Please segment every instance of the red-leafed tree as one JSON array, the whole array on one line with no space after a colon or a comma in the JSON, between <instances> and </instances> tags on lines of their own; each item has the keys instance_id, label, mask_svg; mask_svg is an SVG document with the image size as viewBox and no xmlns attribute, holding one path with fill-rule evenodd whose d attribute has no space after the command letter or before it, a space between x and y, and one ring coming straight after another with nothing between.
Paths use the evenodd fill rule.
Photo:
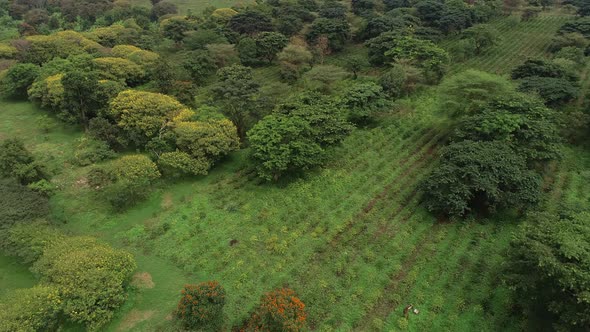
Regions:
<instances>
[{"instance_id":1,"label":"red-leafed tree","mask_svg":"<svg viewBox=\"0 0 590 332\"><path fill-rule=\"evenodd\" d=\"M263 296L259 308L255 311L247 325L244 331L300 331L304 329L306 325L306 320L305 305L296 295L294 291L288 288L282 288L268 293Z\"/></svg>"},{"instance_id":2,"label":"red-leafed tree","mask_svg":"<svg viewBox=\"0 0 590 332\"><path fill-rule=\"evenodd\" d=\"M193 329L198 329L214 331L218 331L222 325L223 319L223 308L225 304L226 293L223 287L216 281L209 281L194 285L186 285L181 293L182 297L177 306L177 315L182 321L186 328Z\"/></svg>"}]
</instances>

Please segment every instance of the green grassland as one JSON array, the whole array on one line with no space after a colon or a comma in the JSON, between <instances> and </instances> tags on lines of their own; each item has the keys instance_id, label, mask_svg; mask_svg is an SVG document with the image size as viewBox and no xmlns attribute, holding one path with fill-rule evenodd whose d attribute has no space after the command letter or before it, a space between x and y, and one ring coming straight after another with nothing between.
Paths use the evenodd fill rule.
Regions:
<instances>
[{"instance_id":1,"label":"green grassland","mask_svg":"<svg viewBox=\"0 0 590 332\"><path fill-rule=\"evenodd\" d=\"M245 150L227 158L206 177L163 184L144 202L123 214L114 214L85 183L86 169L69 164L80 133L67 130L59 122L27 103L0 103L0 131L4 136L17 135L23 137L30 148L58 174L53 180L62 189L52 199L53 215L70 233L92 235L135 253L139 272L152 282L138 283L127 302L108 327L108 331L146 331L169 330L174 322L170 319L183 284L216 279L227 289L228 300L225 310L227 326L239 324L254 307L263 293L284 285L294 289L305 303L311 329L325 331L387 331L407 328L412 331L517 331L529 324L512 316L513 300L509 287L502 282L500 265L520 216L507 214L495 217L493 221L483 219L452 223L436 219L421 206L417 185L436 164L437 152L447 134L447 117L436 105L436 87L399 101L376 127L356 130L336 151L328 164L298 180L280 185L259 183L247 167ZM453 69L475 68L504 74L527 57L544 55L553 33L568 17L557 12L548 12L529 22L513 24L510 17L492 23L504 36L500 44L482 56L475 57ZM563 161L553 164L545 181L547 209L564 204L588 204L590 196L586 186L590 179L590 155L571 148ZM10 276L0 280L2 288L28 287L33 281L25 269L14 269L12 260L1 258L0 268ZM411 303L421 311L406 321L401 319L403 307ZM276 72L270 70L257 72L260 77L274 77ZM196 1L182 8L202 8L202 2ZM49 131L45 134L43 123L49 124Z\"/></svg>"}]
</instances>

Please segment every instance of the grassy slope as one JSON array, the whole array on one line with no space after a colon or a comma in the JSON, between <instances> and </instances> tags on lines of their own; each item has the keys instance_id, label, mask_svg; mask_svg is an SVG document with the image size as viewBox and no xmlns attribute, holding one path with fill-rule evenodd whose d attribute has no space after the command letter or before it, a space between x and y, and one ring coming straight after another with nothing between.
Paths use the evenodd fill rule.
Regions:
<instances>
[{"instance_id":1,"label":"grassy slope","mask_svg":"<svg viewBox=\"0 0 590 332\"><path fill-rule=\"evenodd\" d=\"M86 170L68 166L67 155L71 153L76 134L65 131L57 123L49 135L41 135L33 123L43 113L25 104L0 104L0 133L12 133L19 128L35 152L52 151L57 157L49 161L54 165L63 165L66 171L54 179L65 189L53 199L55 217L66 222L65 228L75 233L95 235L118 246L125 247L136 254L140 272L149 272L155 284L153 288L137 289L107 330L152 331L159 327L165 330L173 323L167 319L173 309L183 283L217 279L227 288L229 298L226 310L228 323L235 324L245 317L263 292L285 285L295 289L307 305L311 326L320 329L395 330L407 323L400 320L402 307L412 302L422 312L410 318L409 330L517 330L521 324L510 317L510 291L499 282L498 267L517 218L510 216L498 217L496 222L438 223L419 204L416 185L433 165L439 143L444 139L445 117L435 111L434 92L430 91L399 103L394 112L386 117L380 127L355 131L337 151L333 161L324 168L286 186L259 185L242 169L245 164L243 153L237 153L204 178L169 185L155 192L150 199L124 214L113 215L79 181ZM579 167L581 153L572 153L570 161L555 165L556 177L547 177L549 204L559 204L563 197L583 196L588 174ZM515 43L509 48L502 46L461 66L497 70L523 60L510 58L510 54L542 55L550 39L545 35L532 47L527 43ZM531 35L530 30L554 31L564 19L551 13L538 18L548 26L536 25L534 21L505 30L507 41L514 35ZM500 28L505 24L505 19L493 23ZM239 241L235 246L228 245L234 239Z\"/></svg>"}]
</instances>

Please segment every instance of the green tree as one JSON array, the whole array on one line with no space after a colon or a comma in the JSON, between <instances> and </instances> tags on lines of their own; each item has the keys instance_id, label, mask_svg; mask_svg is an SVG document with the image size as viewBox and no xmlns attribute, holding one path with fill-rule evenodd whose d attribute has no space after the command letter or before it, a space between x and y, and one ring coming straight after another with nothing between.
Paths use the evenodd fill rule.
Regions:
<instances>
[{"instance_id":1,"label":"green tree","mask_svg":"<svg viewBox=\"0 0 590 332\"><path fill-rule=\"evenodd\" d=\"M248 34L252 35L258 33L258 32L271 31L273 30L272 22L270 18L262 12L253 10L247 10L232 16L228 24L229 28L234 31L241 34Z\"/></svg>"},{"instance_id":2,"label":"green tree","mask_svg":"<svg viewBox=\"0 0 590 332\"><path fill-rule=\"evenodd\" d=\"M467 70L445 79L442 83L439 90L439 99L441 107L446 110L455 115L460 115L474 112L480 109L492 100L499 97L514 94L515 88L510 81L500 76L475 70Z\"/></svg>"},{"instance_id":3,"label":"green tree","mask_svg":"<svg viewBox=\"0 0 590 332\"><path fill-rule=\"evenodd\" d=\"M325 154L323 148L311 136L311 127L309 123L300 117L292 117L276 115L269 115L257 123L248 133L248 137L251 147L251 157L254 161L256 165L258 175L267 180L277 180L282 176L288 173L297 171L306 170L319 165L323 162Z\"/></svg>"},{"instance_id":4,"label":"green tree","mask_svg":"<svg viewBox=\"0 0 590 332\"><path fill-rule=\"evenodd\" d=\"M587 211L574 213L567 211L558 216L548 213L539 213L533 214L517 233L508 252L510 256L509 275L510 284L517 290L521 304L528 308L541 308L545 311L540 313L544 318L548 317L555 321L554 329L566 331L571 330L584 330L590 326L590 300L587 295L590 285L590 215Z\"/></svg>"},{"instance_id":5,"label":"green tree","mask_svg":"<svg viewBox=\"0 0 590 332\"><path fill-rule=\"evenodd\" d=\"M411 37L402 37L396 40L394 47L384 53L385 57L395 62L403 61L410 61L410 63L425 70L425 75L435 81L440 80L446 71L449 60L449 55L445 50L439 47L431 41L418 39Z\"/></svg>"},{"instance_id":6,"label":"green tree","mask_svg":"<svg viewBox=\"0 0 590 332\"><path fill-rule=\"evenodd\" d=\"M345 19L318 18L312 24L306 36L307 40L311 43L316 43L321 36L327 37L329 49L335 52L342 50L344 48L345 44L351 37L350 27L348 23Z\"/></svg>"},{"instance_id":7,"label":"green tree","mask_svg":"<svg viewBox=\"0 0 590 332\"><path fill-rule=\"evenodd\" d=\"M28 89L33 83L37 77L40 71L39 66L28 63L16 64L10 67L4 75L0 76L0 96L11 98L26 98Z\"/></svg>"},{"instance_id":8,"label":"green tree","mask_svg":"<svg viewBox=\"0 0 590 332\"><path fill-rule=\"evenodd\" d=\"M55 287L51 285L43 285L25 289L18 289L9 293L0 303L0 332L28 331L49 331L53 330L57 327L60 313L62 308L59 290Z\"/></svg>"},{"instance_id":9,"label":"green tree","mask_svg":"<svg viewBox=\"0 0 590 332\"><path fill-rule=\"evenodd\" d=\"M441 151L441 160L440 164L421 185L426 203L429 210L438 214L457 216L463 216L470 212L485 213L493 212L498 208L524 208L531 207L539 201L540 180L539 176L527 168L525 158L517 153L509 146L503 142L469 141L464 141L450 144Z\"/></svg>"},{"instance_id":10,"label":"green tree","mask_svg":"<svg viewBox=\"0 0 590 332\"><path fill-rule=\"evenodd\" d=\"M351 121L358 124L364 124L370 122L375 117L376 113L385 109L388 104L384 96L382 87L378 84L373 82L360 82L349 86L340 93L339 100L343 107L348 110L350 122Z\"/></svg>"},{"instance_id":11,"label":"green tree","mask_svg":"<svg viewBox=\"0 0 590 332\"><path fill-rule=\"evenodd\" d=\"M255 98L259 91L259 84L253 78L251 68L238 65L233 65L219 70L217 74L220 82L212 88L215 100L222 108L223 113L232 121L237 128L239 136L242 140L245 136L247 122L255 107Z\"/></svg>"},{"instance_id":12,"label":"green tree","mask_svg":"<svg viewBox=\"0 0 590 332\"><path fill-rule=\"evenodd\" d=\"M487 24L481 24L467 29L462 32L462 38L470 39L473 40L475 48L475 54L479 55L496 44L499 38L499 32Z\"/></svg>"},{"instance_id":13,"label":"green tree","mask_svg":"<svg viewBox=\"0 0 590 332\"><path fill-rule=\"evenodd\" d=\"M250 37L245 37L240 40L236 46L236 48L239 54L240 61L243 65L248 66L254 66L259 63L258 56L258 51L257 44L255 39Z\"/></svg>"},{"instance_id":14,"label":"green tree","mask_svg":"<svg viewBox=\"0 0 590 332\"><path fill-rule=\"evenodd\" d=\"M223 323L223 309L226 299L226 293L223 287L216 281L211 281L193 285L185 285L181 293L182 297L177 306L177 315L182 321L185 327L192 329L197 329L209 331L219 331Z\"/></svg>"},{"instance_id":15,"label":"green tree","mask_svg":"<svg viewBox=\"0 0 590 332\"><path fill-rule=\"evenodd\" d=\"M368 65L366 58L359 56L353 56L346 58L344 61L344 67L348 70L353 73L353 79L357 79L358 78L358 74L362 69Z\"/></svg>"},{"instance_id":16,"label":"green tree","mask_svg":"<svg viewBox=\"0 0 590 332\"><path fill-rule=\"evenodd\" d=\"M555 112L549 109L538 99L519 94L511 96L503 96L494 100L475 113L462 119L458 125L454 135L453 141L467 140L478 141L502 141L506 144L512 146L517 153L524 156L528 162L542 162L561 158L561 140L557 124L557 120Z\"/></svg>"},{"instance_id":17,"label":"green tree","mask_svg":"<svg viewBox=\"0 0 590 332\"><path fill-rule=\"evenodd\" d=\"M74 322L85 324L89 330L93 331L97 330L111 319L115 310L124 303L126 296L125 289L133 271L137 268L133 258L129 253L117 250L90 237L68 237L45 249L42 256L33 266L32 270L40 276L41 282L50 284L58 289L63 303L63 310L65 315Z\"/></svg>"},{"instance_id":18,"label":"green tree","mask_svg":"<svg viewBox=\"0 0 590 332\"><path fill-rule=\"evenodd\" d=\"M207 160L210 164L226 155L230 152L238 149L239 143L236 127L232 122L226 119L220 120L209 120L205 122L191 121L184 121L175 123L174 128L174 132L176 136L176 144L179 149L187 153L198 160Z\"/></svg>"},{"instance_id":19,"label":"green tree","mask_svg":"<svg viewBox=\"0 0 590 332\"><path fill-rule=\"evenodd\" d=\"M0 144L0 177L11 177L17 179L22 184L28 184L42 179L46 177L45 173L43 169L30 152L26 149L22 140L15 138L10 138L3 140Z\"/></svg>"},{"instance_id":20,"label":"green tree","mask_svg":"<svg viewBox=\"0 0 590 332\"><path fill-rule=\"evenodd\" d=\"M160 29L163 36L172 40L177 44L180 44L186 36L187 31L194 29L194 24L184 17L171 17L173 18L165 19L160 22Z\"/></svg>"},{"instance_id":21,"label":"green tree","mask_svg":"<svg viewBox=\"0 0 590 332\"><path fill-rule=\"evenodd\" d=\"M95 116L101 104L96 93L99 89L99 72L92 70L86 70L74 68L74 69L67 71L61 79L61 83L63 87L64 94L63 111L63 117L70 121L79 123L87 128L89 119Z\"/></svg>"},{"instance_id":22,"label":"green tree","mask_svg":"<svg viewBox=\"0 0 590 332\"><path fill-rule=\"evenodd\" d=\"M258 56L264 58L270 63L275 59L277 53L283 49L288 43L288 38L283 35L283 34L275 32L261 32L256 38L256 42L257 52Z\"/></svg>"},{"instance_id":23,"label":"green tree","mask_svg":"<svg viewBox=\"0 0 590 332\"><path fill-rule=\"evenodd\" d=\"M555 106L566 103L574 99L579 95L580 91L578 86L569 80L561 78L545 77L538 77L535 76L522 79L518 90L525 92L537 92L549 106Z\"/></svg>"},{"instance_id":24,"label":"green tree","mask_svg":"<svg viewBox=\"0 0 590 332\"><path fill-rule=\"evenodd\" d=\"M389 70L382 74L379 79L379 83L383 89L384 93L394 98L410 94L417 90L420 84L424 83L424 78L421 70L413 66L405 64L394 64Z\"/></svg>"}]
</instances>

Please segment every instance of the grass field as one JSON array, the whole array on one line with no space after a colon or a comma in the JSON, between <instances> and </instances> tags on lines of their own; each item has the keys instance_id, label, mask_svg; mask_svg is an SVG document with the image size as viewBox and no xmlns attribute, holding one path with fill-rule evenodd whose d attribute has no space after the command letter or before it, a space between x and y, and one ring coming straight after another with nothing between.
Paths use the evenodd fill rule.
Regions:
<instances>
[{"instance_id":1,"label":"grass field","mask_svg":"<svg viewBox=\"0 0 590 332\"><path fill-rule=\"evenodd\" d=\"M64 170L53 179L63 190L52 198L54 219L64 223L63 228L75 234L89 234L134 252L138 263L138 285L107 331L144 331L167 330L173 323L170 319L183 284L216 279L227 289L226 326L240 324L264 293L282 285L292 287L305 303L311 329L323 331L384 331L407 329L411 331L519 331L528 323L512 317L512 294L500 277L503 254L520 217L513 215L498 216L493 220L454 222L438 221L421 206L417 185L436 163L437 153L447 134L447 118L436 106L436 92L434 88L398 102L377 127L357 130L338 148L330 163L302 179L280 185L258 183L246 167L246 151L233 154L206 177L161 186L148 200L122 214L113 214L84 184L85 169L69 164L79 133L68 131L54 119L41 117L44 113L27 103L0 103L0 133L25 137L28 145L54 169ZM458 65L462 68L475 68L504 74L527 57L543 55L553 33L568 17L551 11L530 22L509 26L510 17L492 22L507 38L487 54ZM545 180L546 206L550 209L563 204L589 204L590 194L586 186L590 178L590 154L569 149L564 161L554 164ZM0 281L3 288L28 287L33 281L25 269L13 269L13 261L1 258L0 267L9 277ZM421 311L407 321L401 319L403 307L411 303ZM39 119L50 124L50 132L44 135ZM259 71L260 77L275 76L275 71ZM22 286L16 282L24 275Z\"/></svg>"}]
</instances>

